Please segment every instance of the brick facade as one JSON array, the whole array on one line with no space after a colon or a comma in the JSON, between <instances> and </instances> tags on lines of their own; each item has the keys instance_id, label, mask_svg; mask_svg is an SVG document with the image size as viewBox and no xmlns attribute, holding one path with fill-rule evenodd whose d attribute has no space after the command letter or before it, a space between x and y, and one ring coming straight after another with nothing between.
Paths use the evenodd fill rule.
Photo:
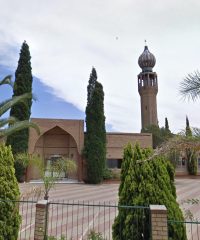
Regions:
<instances>
[{"instance_id":1,"label":"brick facade","mask_svg":"<svg viewBox=\"0 0 200 240\"><path fill-rule=\"evenodd\" d=\"M74 159L76 161L78 169L76 173L68 177L72 178L77 179L81 182L84 178L85 172L85 163L82 154L83 149L84 145L84 120L53 119L47 119L33 118L32 121L38 124L41 133L39 137L34 129L30 129L29 140L29 154L39 154L44 160L46 164L48 158L53 155L60 155ZM142 147L152 147L152 135L147 133L143 134L135 133L107 133L107 161L115 159L120 160L122 159L123 151L124 146L129 142L134 145L137 141ZM40 178L38 169L33 166L29 166L27 173L27 180L38 179Z\"/></svg>"}]
</instances>

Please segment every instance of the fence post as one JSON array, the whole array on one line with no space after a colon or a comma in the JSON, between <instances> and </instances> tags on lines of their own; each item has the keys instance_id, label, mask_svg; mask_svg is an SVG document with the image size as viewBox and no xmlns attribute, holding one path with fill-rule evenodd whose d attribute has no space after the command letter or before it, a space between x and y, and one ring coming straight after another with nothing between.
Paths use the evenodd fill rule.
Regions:
<instances>
[{"instance_id":1,"label":"fence post","mask_svg":"<svg viewBox=\"0 0 200 240\"><path fill-rule=\"evenodd\" d=\"M34 236L34 240L43 240L45 239L47 235L48 221L48 201L46 200L39 200L36 205L35 225Z\"/></svg>"},{"instance_id":2,"label":"fence post","mask_svg":"<svg viewBox=\"0 0 200 240\"><path fill-rule=\"evenodd\" d=\"M165 206L163 205L150 205L151 219L151 234L152 240L167 240L168 238L168 234L167 217L167 210Z\"/></svg>"}]
</instances>

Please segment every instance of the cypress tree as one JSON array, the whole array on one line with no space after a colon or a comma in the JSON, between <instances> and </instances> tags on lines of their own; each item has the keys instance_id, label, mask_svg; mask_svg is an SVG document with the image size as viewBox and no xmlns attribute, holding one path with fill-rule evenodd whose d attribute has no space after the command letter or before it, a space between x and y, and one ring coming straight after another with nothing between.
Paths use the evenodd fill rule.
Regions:
<instances>
[{"instance_id":1,"label":"cypress tree","mask_svg":"<svg viewBox=\"0 0 200 240\"><path fill-rule=\"evenodd\" d=\"M187 161L187 165L189 174L194 175L198 174L197 173L197 160L196 151L189 148L186 148L185 151ZM186 138L192 138L192 132L190 126L188 117L186 115L186 128L185 132Z\"/></svg>"},{"instance_id":2,"label":"cypress tree","mask_svg":"<svg viewBox=\"0 0 200 240\"><path fill-rule=\"evenodd\" d=\"M89 82L87 89L87 107L91 101L92 96L97 80L97 75L96 70L93 66L92 71L90 75Z\"/></svg>"},{"instance_id":3,"label":"cypress tree","mask_svg":"<svg viewBox=\"0 0 200 240\"><path fill-rule=\"evenodd\" d=\"M187 116L186 117L186 136L188 137L192 137L192 132L190 126L189 120Z\"/></svg>"},{"instance_id":4,"label":"cypress tree","mask_svg":"<svg viewBox=\"0 0 200 240\"><path fill-rule=\"evenodd\" d=\"M32 91L32 77L31 58L28 44L24 41L21 48L20 55L18 63L18 66L15 73L15 80L13 92L13 97L23 95L21 94L27 93L31 93ZM28 128L19 131L11 135L7 138L7 145L11 145L13 154L24 152L28 150L29 129ZM28 120L30 119L31 111L32 99L27 99L17 104L12 107L10 112L10 116L15 118L19 120L19 121Z\"/></svg>"},{"instance_id":5,"label":"cypress tree","mask_svg":"<svg viewBox=\"0 0 200 240\"><path fill-rule=\"evenodd\" d=\"M20 194L18 184L15 175L14 165L14 161L10 146L8 147L3 144L0 144L0 199L1 197L0 206L0 239L3 240L17 240L18 236L19 227L20 227L21 218L19 214L19 206L17 202L15 201L19 201Z\"/></svg>"},{"instance_id":6,"label":"cypress tree","mask_svg":"<svg viewBox=\"0 0 200 240\"><path fill-rule=\"evenodd\" d=\"M165 205L168 211L168 218L179 221L183 221L183 215L176 201L176 197L174 181L174 170L171 164L163 157L158 157L150 161L143 161L151 155L151 151L147 150L142 150L138 144L133 147L129 144L124 150L124 154L122 167L122 172L119 195L119 205L140 206L148 206L151 204L158 204ZM149 211L145 211L142 209L131 209L119 208L119 212L115 220L113 227L113 240L123 240L132 239L139 240L143 239L147 240L151 239L150 234ZM179 239L186 240L186 232L183 224L169 224L169 239L175 240ZM128 167L128 169L123 169Z\"/></svg>"},{"instance_id":7,"label":"cypress tree","mask_svg":"<svg viewBox=\"0 0 200 240\"><path fill-rule=\"evenodd\" d=\"M96 70L93 68L90 76L88 88L88 100L86 110L86 132L84 152L86 158L87 174L87 182L96 184L101 182L103 178L103 173L105 168L106 154L106 134L105 127L104 104L104 94L102 85L97 81L97 77Z\"/></svg>"},{"instance_id":8,"label":"cypress tree","mask_svg":"<svg viewBox=\"0 0 200 240\"><path fill-rule=\"evenodd\" d=\"M169 131L169 127L168 120L169 119L165 118L165 130Z\"/></svg>"}]
</instances>

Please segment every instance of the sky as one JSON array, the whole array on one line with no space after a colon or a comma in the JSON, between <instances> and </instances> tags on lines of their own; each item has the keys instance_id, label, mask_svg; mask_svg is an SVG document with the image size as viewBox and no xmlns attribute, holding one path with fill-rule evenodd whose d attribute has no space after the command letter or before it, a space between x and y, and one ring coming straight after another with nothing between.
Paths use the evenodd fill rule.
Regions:
<instances>
[{"instance_id":1,"label":"sky","mask_svg":"<svg viewBox=\"0 0 200 240\"><path fill-rule=\"evenodd\" d=\"M177 132L185 127L185 118L188 114L191 126L199 127L199 102L193 102L183 101L179 93L179 86L184 77L200 68L200 33L199 29L200 17L200 0L194 0L112 0L41 0L28 1L24 0L0 0L1 7L0 22L0 77L12 72L14 80L14 73L16 69L22 42L26 40L30 48L31 55L32 71L34 78L33 90L38 99L32 106L32 117L83 119L86 104L88 79L93 66L96 68L99 82L103 84L105 96L105 112L107 128L110 131L133 132L140 132L141 128L140 98L137 87L137 76L141 70L138 65L138 58L144 49L144 42L146 38L149 49L156 57L156 64L154 68L158 76L158 90L157 100L159 125L163 127L165 118L167 116L171 131ZM11 92L6 88L2 88L4 92L1 97Z\"/></svg>"}]
</instances>

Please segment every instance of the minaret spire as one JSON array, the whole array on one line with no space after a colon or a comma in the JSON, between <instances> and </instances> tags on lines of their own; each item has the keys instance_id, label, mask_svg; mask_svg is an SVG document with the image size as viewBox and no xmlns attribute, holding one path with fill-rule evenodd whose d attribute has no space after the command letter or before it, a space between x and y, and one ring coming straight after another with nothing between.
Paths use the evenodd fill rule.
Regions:
<instances>
[{"instance_id":1,"label":"minaret spire","mask_svg":"<svg viewBox=\"0 0 200 240\"><path fill-rule=\"evenodd\" d=\"M156 63L156 59L154 55L149 51L145 41L145 47L143 52L140 56L138 60L138 63L142 70L142 71L138 76L138 91L140 95L141 99L141 115L142 129L150 125L158 125L157 112L157 102L156 97L158 90L157 76L156 72L153 72L153 67L154 67Z\"/></svg>"}]
</instances>

